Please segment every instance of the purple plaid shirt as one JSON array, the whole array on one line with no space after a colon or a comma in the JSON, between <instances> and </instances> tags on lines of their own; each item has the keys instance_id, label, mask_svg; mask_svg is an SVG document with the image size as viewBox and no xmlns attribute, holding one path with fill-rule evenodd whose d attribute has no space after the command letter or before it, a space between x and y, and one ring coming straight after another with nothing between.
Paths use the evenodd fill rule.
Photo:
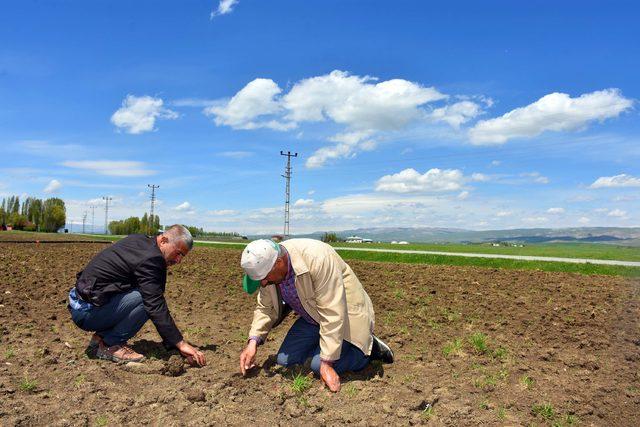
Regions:
<instances>
[{"instance_id":1,"label":"purple plaid shirt","mask_svg":"<svg viewBox=\"0 0 640 427\"><path fill-rule=\"evenodd\" d=\"M295 280L296 276L291 263L290 257L288 257L288 273L284 280L278 285L280 289L283 301L288 304L291 308L307 322L314 325L319 325L306 311L302 305L295 286Z\"/></svg>"}]
</instances>

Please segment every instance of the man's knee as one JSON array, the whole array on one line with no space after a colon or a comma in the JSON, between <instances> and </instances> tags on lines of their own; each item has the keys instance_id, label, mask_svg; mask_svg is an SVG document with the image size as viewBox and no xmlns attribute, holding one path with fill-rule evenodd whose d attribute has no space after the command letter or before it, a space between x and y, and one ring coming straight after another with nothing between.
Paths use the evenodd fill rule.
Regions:
<instances>
[{"instance_id":1,"label":"man's knee","mask_svg":"<svg viewBox=\"0 0 640 427\"><path fill-rule=\"evenodd\" d=\"M319 353L311 359L311 363L310 367L313 372L317 374L319 374L320 370L321 361Z\"/></svg>"}]
</instances>

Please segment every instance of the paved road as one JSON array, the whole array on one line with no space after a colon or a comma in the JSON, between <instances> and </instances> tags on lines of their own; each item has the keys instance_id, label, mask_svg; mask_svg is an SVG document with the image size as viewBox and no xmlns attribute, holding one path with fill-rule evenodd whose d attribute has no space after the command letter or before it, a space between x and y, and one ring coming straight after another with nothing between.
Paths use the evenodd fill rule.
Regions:
<instances>
[{"instance_id":1,"label":"paved road","mask_svg":"<svg viewBox=\"0 0 640 427\"><path fill-rule=\"evenodd\" d=\"M593 264L626 266L635 267L640 267L640 262L630 261L593 259L532 256L527 256L500 254L465 253L457 252L448 252L432 251L412 250L390 249L366 248L342 247L333 247L337 250L356 251L391 253L412 254L436 255L466 257L481 258L507 259L533 261L558 262L585 264L589 263ZM200 241L196 240L196 242L203 243L238 245L244 243L226 242Z\"/></svg>"}]
</instances>

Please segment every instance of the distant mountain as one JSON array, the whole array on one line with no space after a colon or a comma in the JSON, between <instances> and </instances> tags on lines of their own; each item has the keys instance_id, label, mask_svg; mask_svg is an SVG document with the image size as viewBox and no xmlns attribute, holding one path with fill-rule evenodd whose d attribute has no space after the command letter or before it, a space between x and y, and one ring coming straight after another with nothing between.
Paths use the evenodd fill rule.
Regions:
<instances>
[{"instance_id":1,"label":"distant mountain","mask_svg":"<svg viewBox=\"0 0 640 427\"><path fill-rule=\"evenodd\" d=\"M379 228L361 228L334 232L341 238L352 236L357 236L383 242L398 241L405 241L417 243L477 243L503 241L530 243L557 242L585 242L640 246L640 228L604 227L552 228L495 230L478 231L455 228L407 227L381 227ZM296 235L292 237L307 237L320 239L324 232L315 232L313 233Z\"/></svg>"}]
</instances>

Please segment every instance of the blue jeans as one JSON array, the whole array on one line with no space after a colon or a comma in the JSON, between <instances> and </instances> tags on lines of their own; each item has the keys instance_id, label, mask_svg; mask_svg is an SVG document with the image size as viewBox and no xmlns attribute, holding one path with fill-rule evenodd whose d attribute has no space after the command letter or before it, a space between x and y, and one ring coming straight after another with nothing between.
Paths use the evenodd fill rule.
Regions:
<instances>
[{"instance_id":1,"label":"blue jeans","mask_svg":"<svg viewBox=\"0 0 640 427\"><path fill-rule=\"evenodd\" d=\"M277 363L282 366L286 367L298 364L302 364L309 358L311 358L311 369L317 374L320 369L320 348L319 343L320 335L319 326L311 324L300 317L293 325L287 334L277 354ZM338 374L347 371L358 371L363 369L369 364L369 357L364 354L360 349L346 341L343 342L340 358L334 362L333 367Z\"/></svg>"},{"instance_id":2,"label":"blue jeans","mask_svg":"<svg viewBox=\"0 0 640 427\"><path fill-rule=\"evenodd\" d=\"M144 308L141 293L135 289L127 293L116 294L103 306L94 306L87 310L78 310L70 308L72 319L77 326L86 331L95 332L100 335L107 346L119 345L124 344L137 333L148 319L148 316Z\"/></svg>"}]
</instances>

